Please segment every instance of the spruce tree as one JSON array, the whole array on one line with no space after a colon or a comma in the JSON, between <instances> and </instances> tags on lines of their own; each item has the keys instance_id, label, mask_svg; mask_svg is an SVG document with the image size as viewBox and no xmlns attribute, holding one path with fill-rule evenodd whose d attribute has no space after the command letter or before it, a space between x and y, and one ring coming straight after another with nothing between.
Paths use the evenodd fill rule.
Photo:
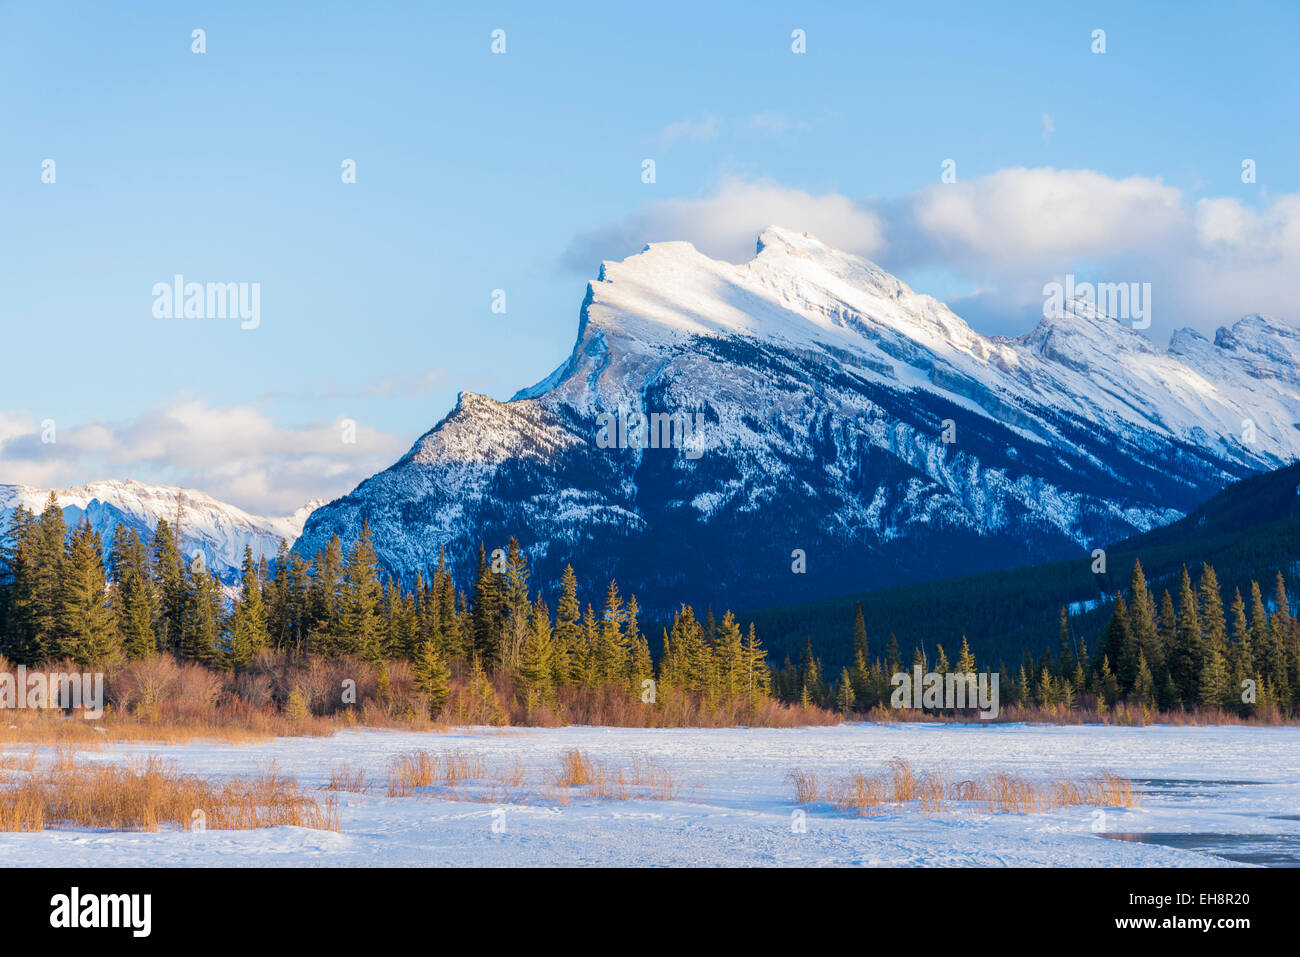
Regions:
<instances>
[{"instance_id":1,"label":"spruce tree","mask_svg":"<svg viewBox=\"0 0 1300 957\"><path fill-rule=\"evenodd\" d=\"M472 605L473 627L473 653L486 671L498 666L502 660L501 638L504 597L504 587L502 583L502 573L495 570L488 560L484 543L480 543L478 570L475 581Z\"/></svg>"},{"instance_id":2,"label":"spruce tree","mask_svg":"<svg viewBox=\"0 0 1300 957\"><path fill-rule=\"evenodd\" d=\"M842 670L836 693L836 702L837 710L842 714L847 715L853 711L856 701L856 697L849 672L846 666Z\"/></svg>"},{"instance_id":3,"label":"spruce tree","mask_svg":"<svg viewBox=\"0 0 1300 957\"><path fill-rule=\"evenodd\" d=\"M1130 630L1131 616L1122 594L1116 593L1114 610L1106 632L1103 648L1108 665L1113 669L1118 694L1123 694L1133 687L1137 670L1138 651ZM1107 694L1108 699L1113 703L1116 699L1116 694Z\"/></svg>"},{"instance_id":4,"label":"spruce tree","mask_svg":"<svg viewBox=\"0 0 1300 957\"><path fill-rule=\"evenodd\" d=\"M1129 620L1129 630L1136 652L1140 652L1146 657L1149 666L1158 669L1163 663L1163 652L1155 618L1155 606L1140 561L1135 560L1130 583L1130 592L1128 608Z\"/></svg>"},{"instance_id":5,"label":"spruce tree","mask_svg":"<svg viewBox=\"0 0 1300 957\"><path fill-rule=\"evenodd\" d=\"M553 644L549 610L540 596L532 607L527 626L525 639L519 655L518 674L525 694L527 706L531 711L554 697L553 673Z\"/></svg>"},{"instance_id":6,"label":"spruce tree","mask_svg":"<svg viewBox=\"0 0 1300 957\"><path fill-rule=\"evenodd\" d=\"M429 717L437 718L449 697L450 673L446 662L433 640L426 640L422 645L416 657L414 669L414 687L425 696Z\"/></svg>"},{"instance_id":7,"label":"spruce tree","mask_svg":"<svg viewBox=\"0 0 1300 957\"><path fill-rule=\"evenodd\" d=\"M184 659L209 666L216 666L223 659L222 622L222 595L220 581L199 562L194 562L187 566L185 591L187 598L181 629L179 654Z\"/></svg>"},{"instance_id":8,"label":"spruce tree","mask_svg":"<svg viewBox=\"0 0 1300 957\"><path fill-rule=\"evenodd\" d=\"M561 581L561 591L558 599L554 635L557 683L568 685L580 680L581 656L579 651L581 608L578 598L576 576L571 565L566 565Z\"/></svg>"},{"instance_id":9,"label":"spruce tree","mask_svg":"<svg viewBox=\"0 0 1300 957\"><path fill-rule=\"evenodd\" d=\"M744 648L744 654L746 677L746 690L752 706L766 698L770 692L771 684L770 671L766 663L767 652L762 647L756 635L754 624L750 622Z\"/></svg>"},{"instance_id":10,"label":"spruce tree","mask_svg":"<svg viewBox=\"0 0 1300 957\"><path fill-rule=\"evenodd\" d=\"M1132 697L1135 702L1150 708L1156 707L1154 680L1144 652L1139 651L1138 667Z\"/></svg>"},{"instance_id":11,"label":"spruce tree","mask_svg":"<svg viewBox=\"0 0 1300 957\"><path fill-rule=\"evenodd\" d=\"M1205 659L1205 645L1197 601L1186 566L1183 565L1179 589L1178 606L1173 650L1170 659L1170 667L1180 696L1186 703L1198 700L1199 682Z\"/></svg>"},{"instance_id":12,"label":"spruce tree","mask_svg":"<svg viewBox=\"0 0 1300 957\"><path fill-rule=\"evenodd\" d=\"M164 652L179 654L181 649L183 624L190 598L188 591L188 579L175 534L165 519L160 519L154 530L151 548L159 606L159 614L157 620L157 647Z\"/></svg>"},{"instance_id":13,"label":"spruce tree","mask_svg":"<svg viewBox=\"0 0 1300 957\"><path fill-rule=\"evenodd\" d=\"M60 641L61 619L66 620L62 607L65 577L65 543L68 537L68 530L55 494L51 491L44 508L33 529L32 546L30 625L32 631L31 644L35 661L64 653Z\"/></svg>"},{"instance_id":14,"label":"spruce tree","mask_svg":"<svg viewBox=\"0 0 1300 957\"><path fill-rule=\"evenodd\" d=\"M606 592L606 597L600 623L596 648L594 669L596 681L619 679L626 674L628 649L623 628L626 621L626 612L622 598L615 581L611 579Z\"/></svg>"},{"instance_id":15,"label":"spruce tree","mask_svg":"<svg viewBox=\"0 0 1300 957\"><path fill-rule=\"evenodd\" d=\"M357 539L348 553L343 569L341 588L341 610L339 615L336 648L340 654L355 656L372 663L382 660L383 630L381 615L382 587L379 580L378 559L372 544L368 522L364 522Z\"/></svg>"},{"instance_id":16,"label":"spruce tree","mask_svg":"<svg viewBox=\"0 0 1300 957\"><path fill-rule=\"evenodd\" d=\"M0 653L16 663L33 664L40 658L40 650L36 641L34 621L35 609L35 593L34 540L36 533L36 519L28 509L19 505L12 516L5 541L0 542L0 559L3 563L3 600L0 604Z\"/></svg>"},{"instance_id":17,"label":"spruce tree","mask_svg":"<svg viewBox=\"0 0 1300 957\"><path fill-rule=\"evenodd\" d=\"M123 655L116 620L106 600L107 580L102 559L102 540L85 519L69 539L63 566L63 577L58 610L59 614L57 650L60 655L71 657L80 665L101 665L117 661Z\"/></svg>"},{"instance_id":18,"label":"spruce tree","mask_svg":"<svg viewBox=\"0 0 1300 957\"><path fill-rule=\"evenodd\" d=\"M269 644L269 635L267 619L257 567L254 563L250 548L246 544L242 565L241 592L234 605L227 624L227 637L224 658L225 666L234 669L243 669L251 665L257 653Z\"/></svg>"},{"instance_id":19,"label":"spruce tree","mask_svg":"<svg viewBox=\"0 0 1300 957\"><path fill-rule=\"evenodd\" d=\"M340 537L335 533L325 547L315 555L310 583L307 592L306 643L309 651L328 657L335 657L342 653L340 618L342 605L341 597L343 574L343 551Z\"/></svg>"}]
</instances>

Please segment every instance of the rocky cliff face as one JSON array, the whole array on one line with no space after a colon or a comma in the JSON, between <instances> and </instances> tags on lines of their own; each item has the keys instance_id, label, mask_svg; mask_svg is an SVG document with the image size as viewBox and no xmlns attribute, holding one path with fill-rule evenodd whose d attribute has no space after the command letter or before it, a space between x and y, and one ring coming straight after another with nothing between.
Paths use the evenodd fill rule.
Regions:
<instances>
[{"instance_id":1,"label":"rocky cliff face","mask_svg":"<svg viewBox=\"0 0 1300 957\"><path fill-rule=\"evenodd\" d=\"M337 533L346 541L368 520L384 567L407 582L433 566L443 545L463 576L482 539L491 548L514 536L531 553L538 585L554 581L567 562L591 585L613 576L654 612L680 601L752 607L1078 554L1178 517L1234 478L1300 458L1300 331L1276 320L1248 316L1210 341L1184 330L1166 351L1079 299L1020 339L981 336L943 305L862 259L831 249L811 237L772 227L760 236L756 258L740 266L710 260L685 243L657 244L621 263L606 263L586 294L573 354L555 373L504 403L469 393L398 462L310 516L297 549L311 555ZM796 548L805 555L806 572L791 571Z\"/></svg>"}]
</instances>

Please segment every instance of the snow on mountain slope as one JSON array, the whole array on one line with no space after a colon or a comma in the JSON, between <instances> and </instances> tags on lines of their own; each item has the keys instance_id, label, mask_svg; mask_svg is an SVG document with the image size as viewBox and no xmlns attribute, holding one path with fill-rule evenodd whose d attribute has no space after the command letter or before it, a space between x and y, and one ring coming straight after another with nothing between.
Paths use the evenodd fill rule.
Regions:
<instances>
[{"instance_id":1,"label":"snow on mountain slope","mask_svg":"<svg viewBox=\"0 0 1300 957\"><path fill-rule=\"evenodd\" d=\"M866 261L775 226L763 232L755 259L740 266L711 260L684 242L658 243L620 263L605 263L582 304L577 343L569 359L546 379L504 403L470 393L399 462L309 518L298 549L311 554L336 533L349 540L367 520L386 568L408 581L434 563L442 545L457 563L515 535L536 560L539 583L552 581L568 561L591 583L612 574L659 612L678 599L765 604L1073 555L1176 518L1232 479L1300 457L1300 331L1276 320L1248 316L1211 342L1184 330L1161 352L1140 334L1077 299L1023 338L984 337L944 306ZM600 447L598 415L621 411L702 414L705 427L680 449ZM807 553L807 574L791 572L794 549ZM955 424L955 442L944 442L945 421Z\"/></svg>"},{"instance_id":2,"label":"snow on mountain slope","mask_svg":"<svg viewBox=\"0 0 1300 957\"><path fill-rule=\"evenodd\" d=\"M183 553L192 557L197 550L208 565L227 585L237 581L246 545L251 548L255 558L276 556L281 539L291 544L296 541L309 514L322 503L312 501L289 517L269 518L253 515L195 490L155 486L131 480L97 482L84 486L53 490L70 528L87 518L109 547L116 525L123 524L147 538L162 518L175 527L179 523ZM44 507L51 491L18 485L0 485L0 517L6 524L19 505L39 513Z\"/></svg>"}]
</instances>

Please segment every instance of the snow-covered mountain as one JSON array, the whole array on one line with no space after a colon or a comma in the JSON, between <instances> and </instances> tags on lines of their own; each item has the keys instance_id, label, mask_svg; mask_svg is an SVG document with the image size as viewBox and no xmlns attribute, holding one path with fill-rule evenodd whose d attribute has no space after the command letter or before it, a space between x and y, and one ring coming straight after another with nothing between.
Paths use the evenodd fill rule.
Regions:
<instances>
[{"instance_id":1,"label":"snow-covered mountain","mask_svg":"<svg viewBox=\"0 0 1300 957\"><path fill-rule=\"evenodd\" d=\"M812 237L774 227L762 232L755 259L738 266L710 259L685 242L654 244L624 262L603 264L582 305L577 342L569 359L545 380L504 402L469 393L399 461L309 517L297 549L311 555L337 532L347 541L369 520L383 565L406 581L435 564L440 545L462 569L484 539L490 549L515 535L533 557L537 583L554 581L567 561L592 585L612 575L655 611L681 599L750 607L1079 554L1178 517L1233 479L1300 457L1300 329L1263 316L1246 317L1210 341L1189 330L1178 331L1167 351L1077 298L1025 337L982 336L946 307L863 259L831 249ZM682 448L607 447L601 414L620 412L702 414ZM804 551L806 571L796 572L795 549Z\"/></svg>"},{"instance_id":2,"label":"snow-covered mountain","mask_svg":"<svg viewBox=\"0 0 1300 957\"><path fill-rule=\"evenodd\" d=\"M238 581L245 545L251 547L254 557L275 557L282 539L292 545L297 539L309 514L322 503L313 501L288 517L272 518L253 515L198 491L151 485L131 480L96 482L83 486L53 490L70 528L87 518L104 540L106 550L119 523L135 529L147 540L161 518L180 528L183 553L191 558L199 551L207 564L227 585ZM39 514L45 505L51 490L19 485L0 485L0 518L6 527L11 514L21 505Z\"/></svg>"}]
</instances>

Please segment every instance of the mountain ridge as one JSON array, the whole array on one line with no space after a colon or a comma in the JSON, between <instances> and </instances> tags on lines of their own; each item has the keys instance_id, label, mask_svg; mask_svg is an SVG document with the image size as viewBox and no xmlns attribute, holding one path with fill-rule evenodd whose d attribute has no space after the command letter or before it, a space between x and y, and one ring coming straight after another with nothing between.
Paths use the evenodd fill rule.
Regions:
<instances>
[{"instance_id":1,"label":"mountain ridge","mask_svg":"<svg viewBox=\"0 0 1300 957\"><path fill-rule=\"evenodd\" d=\"M754 260L738 265L711 260L686 243L655 243L623 262L605 262L584 295L574 349L555 371L505 403L469 392L396 463L310 516L297 548L311 554L337 532L346 542L369 521L384 568L406 582L429 570L444 546L456 564L474 560L480 539L491 547L517 536L549 582L570 562L588 577L617 577L651 605L695 598L741 603L776 589L827 595L859 574L901 582L952 573L980 558L1002 567L1076 552L1172 521L1232 480L1300 457L1300 333L1282 321L1247 317L1210 340L1174 337L1187 360L1076 299L1021 338L984 337L935 299L919 293L867 260L831 249L810 236L775 227L762 231ZM596 449L596 417L619 411L703 414L700 462L650 449ZM822 565L816 579L791 577L791 552L799 547ZM757 519L787 531L780 543L745 526ZM964 560L948 553L970 546L978 551ZM705 541L722 554L703 555ZM942 441L949 424L957 441Z\"/></svg>"},{"instance_id":2,"label":"mountain ridge","mask_svg":"<svg viewBox=\"0 0 1300 957\"><path fill-rule=\"evenodd\" d=\"M252 514L197 490L168 486L160 486L129 479L98 481L86 485L48 490L22 485L0 484L0 520L5 526L20 504L39 514L53 490L69 527L77 525L85 516L109 548L115 528L120 524L136 530L147 541L161 517L174 526L179 513L181 551L188 556L200 553L208 567L228 586L238 580L245 544L251 548L255 559L274 559L281 540L294 545L310 512L324 503L317 500L308 503L288 517L266 517Z\"/></svg>"}]
</instances>

